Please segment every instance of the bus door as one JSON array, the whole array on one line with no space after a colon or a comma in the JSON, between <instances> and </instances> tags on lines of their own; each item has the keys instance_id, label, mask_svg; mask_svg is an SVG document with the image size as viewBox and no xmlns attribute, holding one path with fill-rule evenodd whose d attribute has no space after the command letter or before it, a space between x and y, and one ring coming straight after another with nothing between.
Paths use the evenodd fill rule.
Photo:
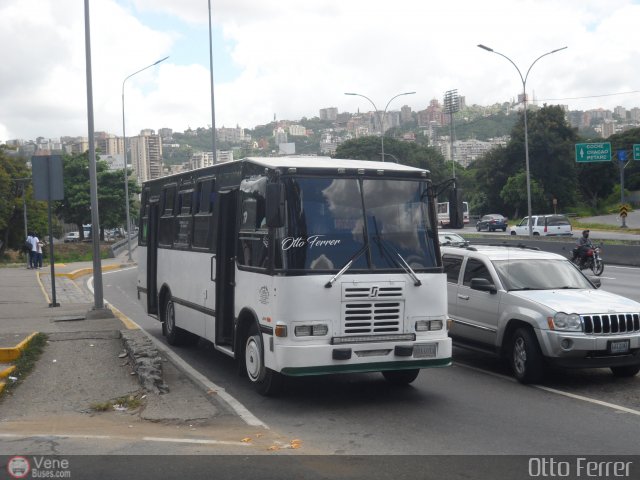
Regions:
<instances>
[{"instance_id":1,"label":"bus door","mask_svg":"<svg viewBox=\"0 0 640 480\"><path fill-rule=\"evenodd\" d=\"M149 204L147 233L148 231L147 246L147 266L146 270L147 298L147 310L148 314L158 314L157 268L158 244L158 235L159 201L151 201Z\"/></svg>"},{"instance_id":2,"label":"bus door","mask_svg":"<svg viewBox=\"0 0 640 480\"><path fill-rule=\"evenodd\" d=\"M224 344L233 346L234 317L235 281L235 255L237 204L238 194L237 189L228 191L220 191L217 204L218 208L216 219L217 224L216 229L218 237L217 241L216 284L215 302L216 308L216 344Z\"/></svg>"}]
</instances>

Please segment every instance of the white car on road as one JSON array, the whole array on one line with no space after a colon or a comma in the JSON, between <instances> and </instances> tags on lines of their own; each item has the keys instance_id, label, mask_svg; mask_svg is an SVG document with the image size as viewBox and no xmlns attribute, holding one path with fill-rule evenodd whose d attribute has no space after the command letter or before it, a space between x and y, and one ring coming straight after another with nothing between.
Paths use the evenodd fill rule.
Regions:
<instances>
[{"instance_id":1,"label":"white car on road","mask_svg":"<svg viewBox=\"0 0 640 480\"><path fill-rule=\"evenodd\" d=\"M640 302L598 289L599 279L590 280L564 256L525 247L478 245L464 248L441 246L444 269L447 276L449 317L454 321L449 332L455 345L492 353L507 358L517 379L523 383L534 383L540 380L547 364L570 368L610 368L614 375L623 377L636 375L640 370Z\"/></svg>"},{"instance_id":2,"label":"white car on road","mask_svg":"<svg viewBox=\"0 0 640 480\"><path fill-rule=\"evenodd\" d=\"M532 234L535 236L572 236L572 227L568 218L563 215L553 214L551 215L536 215L532 216ZM522 219L518 224L510 228L510 235L529 235L529 216Z\"/></svg>"}]
</instances>

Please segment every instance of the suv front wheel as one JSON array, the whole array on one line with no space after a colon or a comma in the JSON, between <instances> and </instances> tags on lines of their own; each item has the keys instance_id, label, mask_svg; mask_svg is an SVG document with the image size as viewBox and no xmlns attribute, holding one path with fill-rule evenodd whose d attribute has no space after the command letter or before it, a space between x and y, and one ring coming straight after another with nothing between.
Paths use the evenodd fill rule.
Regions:
<instances>
[{"instance_id":1,"label":"suv front wheel","mask_svg":"<svg viewBox=\"0 0 640 480\"><path fill-rule=\"evenodd\" d=\"M530 328L523 327L516 330L511 338L509 353L509 358L512 370L517 380L523 384L536 383L541 379L544 371L544 367L542 355L540 348L534 333Z\"/></svg>"}]
</instances>

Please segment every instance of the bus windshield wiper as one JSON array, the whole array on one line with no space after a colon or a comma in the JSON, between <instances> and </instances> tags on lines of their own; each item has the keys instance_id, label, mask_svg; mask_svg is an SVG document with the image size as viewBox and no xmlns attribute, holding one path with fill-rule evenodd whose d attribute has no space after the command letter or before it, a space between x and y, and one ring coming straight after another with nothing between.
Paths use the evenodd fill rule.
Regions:
<instances>
[{"instance_id":1,"label":"bus windshield wiper","mask_svg":"<svg viewBox=\"0 0 640 480\"><path fill-rule=\"evenodd\" d=\"M360 256L369 248L369 244L365 243L349 260L341 270L337 273L325 284L325 288L331 288L334 282L336 282L339 277L343 275Z\"/></svg>"},{"instance_id":2,"label":"bus windshield wiper","mask_svg":"<svg viewBox=\"0 0 640 480\"><path fill-rule=\"evenodd\" d=\"M414 282L414 286L421 286L422 284L414 271L402 256L398 250L391 244L383 239L380 235L376 235L374 238L384 252L411 277ZM397 259L388 251L390 250L393 252L397 258Z\"/></svg>"}]
</instances>

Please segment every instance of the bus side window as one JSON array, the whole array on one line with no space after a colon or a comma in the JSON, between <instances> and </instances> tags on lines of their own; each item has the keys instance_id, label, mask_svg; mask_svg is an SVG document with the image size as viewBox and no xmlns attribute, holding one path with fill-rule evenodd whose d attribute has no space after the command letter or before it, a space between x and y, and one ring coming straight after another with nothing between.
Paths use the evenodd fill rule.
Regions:
<instances>
[{"instance_id":1,"label":"bus side window","mask_svg":"<svg viewBox=\"0 0 640 480\"><path fill-rule=\"evenodd\" d=\"M142 246L147 246L148 230L149 202L149 190L145 189L142 193L141 198L141 206L139 218L139 227L138 244Z\"/></svg>"},{"instance_id":2,"label":"bus side window","mask_svg":"<svg viewBox=\"0 0 640 480\"><path fill-rule=\"evenodd\" d=\"M240 265L263 268L267 267L268 251L268 230L266 226L266 219L265 198L263 192L253 192L249 193L243 192L243 196L241 210L240 228L238 240L238 245L237 258Z\"/></svg>"},{"instance_id":3,"label":"bus side window","mask_svg":"<svg viewBox=\"0 0 640 480\"><path fill-rule=\"evenodd\" d=\"M159 233L158 242L159 246L171 247L173 242L174 223L174 212L176 200L176 184L163 188L161 200L161 216L159 220Z\"/></svg>"},{"instance_id":4,"label":"bus side window","mask_svg":"<svg viewBox=\"0 0 640 480\"><path fill-rule=\"evenodd\" d=\"M213 214L216 195L215 192L215 178L206 178L198 181L194 195L193 216L193 230L192 243L193 247L200 249L214 250L216 241L215 230L213 222Z\"/></svg>"}]
</instances>

